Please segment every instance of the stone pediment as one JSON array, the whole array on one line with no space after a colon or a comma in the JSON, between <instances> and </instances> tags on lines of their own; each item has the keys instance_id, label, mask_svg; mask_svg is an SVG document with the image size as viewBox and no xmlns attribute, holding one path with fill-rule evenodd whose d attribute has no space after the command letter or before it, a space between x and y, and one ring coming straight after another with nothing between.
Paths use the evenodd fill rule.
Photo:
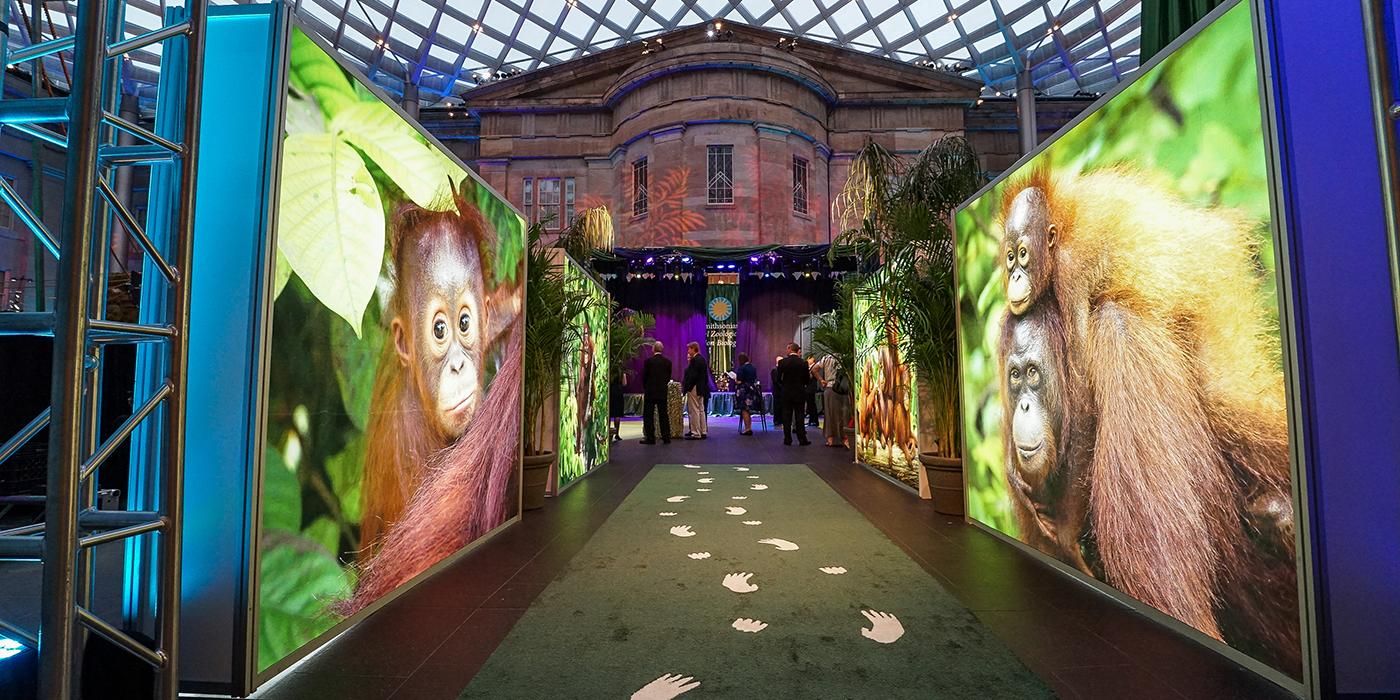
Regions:
<instances>
[{"instance_id":1,"label":"stone pediment","mask_svg":"<svg viewBox=\"0 0 1400 700\"><path fill-rule=\"evenodd\" d=\"M706 35L709 24L696 25L628 44L555 65L538 68L515 77L475 88L461 94L470 109L523 107L567 109L603 108L639 84L671 72L713 69L747 69L778 73L810 88L829 103L942 99L974 101L981 84L952 74L798 37L794 50L779 49L779 39L790 39L790 35L732 22L724 22L725 40L715 41Z\"/></svg>"}]
</instances>

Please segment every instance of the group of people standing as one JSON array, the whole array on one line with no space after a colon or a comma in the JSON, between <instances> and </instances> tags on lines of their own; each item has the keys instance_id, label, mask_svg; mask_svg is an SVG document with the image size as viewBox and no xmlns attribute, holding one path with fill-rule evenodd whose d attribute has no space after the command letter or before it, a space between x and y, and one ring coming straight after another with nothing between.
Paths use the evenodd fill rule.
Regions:
<instances>
[{"instance_id":1,"label":"group of people standing","mask_svg":"<svg viewBox=\"0 0 1400 700\"><path fill-rule=\"evenodd\" d=\"M653 418L659 418L661 442L670 444L670 415L668 401L668 394L673 368L671 361L664 354L664 345L658 341L652 344L653 354L644 362L642 372L643 394L643 419L644 437L641 444L656 444L658 435ZM684 437L688 440L702 440L708 438L707 405L710 394L709 364L699 352L699 343L690 341L687 346L687 365L682 376L682 393L685 398L689 425Z\"/></svg>"},{"instance_id":2,"label":"group of people standing","mask_svg":"<svg viewBox=\"0 0 1400 700\"><path fill-rule=\"evenodd\" d=\"M850 384L836 358L829 354L820 361L810 355L804 359L798 343L791 343L786 356L777 357L770 375L775 425L783 425L785 445L792 445L794 434L799 445L809 445L806 426L819 426L816 394L823 394L825 445L832 447L844 447ZM662 343L654 341L652 355L642 364L644 444L671 443L668 395L673 369L672 361L665 356ZM698 440L708 439L707 405L710 394L710 368L696 341L687 344L687 363L682 377L681 388L689 418L685 439ZM752 414L765 412L763 393L756 370L746 353L738 353L732 374L735 386L735 406L741 417L741 435L752 435ZM614 387L614 431L621 412L621 382ZM661 423L658 435L657 420Z\"/></svg>"}]
</instances>

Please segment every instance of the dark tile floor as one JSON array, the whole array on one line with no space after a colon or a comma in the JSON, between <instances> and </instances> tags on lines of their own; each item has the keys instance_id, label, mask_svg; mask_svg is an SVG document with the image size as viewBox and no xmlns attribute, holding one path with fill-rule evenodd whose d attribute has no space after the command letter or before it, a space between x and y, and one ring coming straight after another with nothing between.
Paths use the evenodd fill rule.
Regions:
<instances>
[{"instance_id":1,"label":"dark tile floor","mask_svg":"<svg viewBox=\"0 0 1400 700\"><path fill-rule=\"evenodd\" d=\"M805 463L974 612L1018 656L1064 698L1287 698L1291 695L1233 663L1169 631L960 520L937 514L925 502L851 462L850 452L822 447L819 439L809 448L784 447L777 433L735 436L733 421L712 419L711 439L650 447L636 444L635 438L615 444L611 462L497 537L379 611L256 695L265 698L307 700L320 697L345 700L454 698L463 689L530 604L656 463ZM638 425L629 424L623 434L636 436Z\"/></svg>"}]
</instances>

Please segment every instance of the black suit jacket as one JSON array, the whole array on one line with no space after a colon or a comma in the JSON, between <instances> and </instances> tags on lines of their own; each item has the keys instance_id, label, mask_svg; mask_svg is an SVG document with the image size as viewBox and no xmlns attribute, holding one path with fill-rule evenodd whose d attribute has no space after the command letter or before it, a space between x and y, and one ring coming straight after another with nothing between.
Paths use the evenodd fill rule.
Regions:
<instances>
[{"instance_id":1,"label":"black suit jacket","mask_svg":"<svg viewBox=\"0 0 1400 700\"><path fill-rule=\"evenodd\" d=\"M801 356L789 354L777 366L779 386L785 400L805 400L808 385L811 380L811 375L807 363Z\"/></svg>"},{"instance_id":2,"label":"black suit jacket","mask_svg":"<svg viewBox=\"0 0 1400 700\"><path fill-rule=\"evenodd\" d=\"M645 396L664 400L667 394L668 385L672 377L672 362L662 354L654 354L645 361L642 372L642 379Z\"/></svg>"},{"instance_id":3,"label":"black suit jacket","mask_svg":"<svg viewBox=\"0 0 1400 700\"><path fill-rule=\"evenodd\" d=\"M708 397L710 393L710 387L709 370L707 362L702 355L697 354L689 360L683 375L682 384L682 393L689 393L690 389L695 389L697 394L702 397Z\"/></svg>"}]
</instances>

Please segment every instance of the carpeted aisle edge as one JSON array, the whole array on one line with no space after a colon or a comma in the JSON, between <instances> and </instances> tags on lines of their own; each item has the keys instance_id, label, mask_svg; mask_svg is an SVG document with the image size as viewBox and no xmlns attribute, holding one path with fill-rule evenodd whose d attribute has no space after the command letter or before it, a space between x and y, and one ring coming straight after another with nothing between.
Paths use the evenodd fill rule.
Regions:
<instances>
[{"instance_id":1,"label":"carpeted aisle edge","mask_svg":"<svg viewBox=\"0 0 1400 700\"><path fill-rule=\"evenodd\" d=\"M657 465L541 595L462 694L462 698L628 698L670 698L683 691L686 698L1042 698L1054 695L927 573L804 465Z\"/></svg>"}]
</instances>

